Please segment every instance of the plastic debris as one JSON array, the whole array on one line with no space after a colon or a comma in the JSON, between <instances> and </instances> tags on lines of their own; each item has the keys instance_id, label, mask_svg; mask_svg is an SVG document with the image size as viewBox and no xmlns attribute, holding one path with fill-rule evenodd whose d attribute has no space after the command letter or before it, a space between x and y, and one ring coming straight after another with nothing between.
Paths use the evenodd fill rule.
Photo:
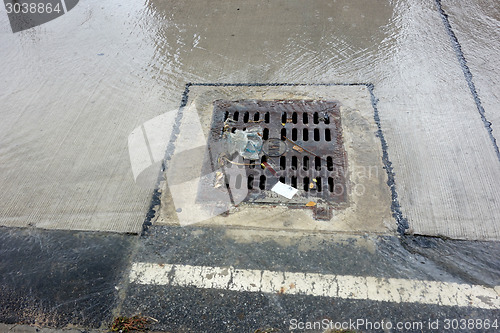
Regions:
<instances>
[{"instance_id":1,"label":"plastic debris","mask_svg":"<svg viewBox=\"0 0 500 333\"><path fill-rule=\"evenodd\" d=\"M286 141L281 140L276 138L271 138L266 140L265 140L262 147L262 152L266 155L270 157L277 157L282 155L288 150Z\"/></svg>"},{"instance_id":2,"label":"plastic debris","mask_svg":"<svg viewBox=\"0 0 500 333\"><path fill-rule=\"evenodd\" d=\"M283 137L284 139L289 142L297 146L305 151L310 154L316 157L322 158L322 157L307 149L303 147L302 147L295 142L289 139L288 137L284 136Z\"/></svg>"},{"instance_id":3,"label":"plastic debris","mask_svg":"<svg viewBox=\"0 0 500 333\"><path fill-rule=\"evenodd\" d=\"M310 201L305 205L308 207L312 207L316 206L316 203L312 201Z\"/></svg>"},{"instance_id":4,"label":"plastic debris","mask_svg":"<svg viewBox=\"0 0 500 333\"><path fill-rule=\"evenodd\" d=\"M220 188L224 186L225 184L224 174L220 171L217 171L216 174L214 188Z\"/></svg>"},{"instance_id":5,"label":"plastic debris","mask_svg":"<svg viewBox=\"0 0 500 333\"><path fill-rule=\"evenodd\" d=\"M298 191L297 189L291 186L285 184L281 182L277 182L273 187L271 190L274 192L279 194L289 199L292 199L293 197Z\"/></svg>"},{"instance_id":6,"label":"plastic debris","mask_svg":"<svg viewBox=\"0 0 500 333\"><path fill-rule=\"evenodd\" d=\"M265 162L261 163L261 164L263 167L268 169L274 176L278 176L277 172L274 169L269 163Z\"/></svg>"},{"instance_id":7,"label":"plastic debris","mask_svg":"<svg viewBox=\"0 0 500 333\"><path fill-rule=\"evenodd\" d=\"M291 148L299 152L303 152L305 150L297 145L295 145Z\"/></svg>"},{"instance_id":8,"label":"plastic debris","mask_svg":"<svg viewBox=\"0 0 500 333\"><path fill-rule=\"evenodd\" d=\"M234 133L226 133L227 135L228 150L230 154L237 152L242 157L246 159L256 160L259 159L259 154L262 148L263 142L262 138L263 132L262 127L258 126L259 127L253 127L245 130L241 130L237 129Z\"/></svg>"},{"instance_id":9,"label":"plastic debris","mask_svg":"<svg viewBox=\"0 0 500 333\"><path fill-rule=\"evenodd\" d=\"M228 162L234 165L245 166L256 166L259 164L253 163L241 163L232 161L229 159L224 155L220 155L218 158L218 162L220 166L223 166L223 161Z\"/></svg>"}]
</instances>

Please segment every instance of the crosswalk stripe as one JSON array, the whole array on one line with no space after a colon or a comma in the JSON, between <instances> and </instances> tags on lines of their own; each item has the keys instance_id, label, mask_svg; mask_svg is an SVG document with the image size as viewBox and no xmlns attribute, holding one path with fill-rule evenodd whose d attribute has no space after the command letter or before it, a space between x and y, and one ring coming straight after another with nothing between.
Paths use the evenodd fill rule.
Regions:
<instances>
[{"instance_id":1,"label":"crosswalk stripe","mask_svg":"<svg viewBox=\"0 0 500 333\"><path fill-rule=\"evenodd\" d=\"M231 267L220 267L202 266L163 264L136 262L132 266L129 278L131 283L150 285L164 285L210 289L216 289L246 292L275 293L293 295L304 295L363 300L382 301L396 303L411 303L432 304L444 306L470 307L488 309L500 309L500 302L499 287L491 288L484 286L435 281L341 275L242 269Z\"/></svg>"}]
</instances>

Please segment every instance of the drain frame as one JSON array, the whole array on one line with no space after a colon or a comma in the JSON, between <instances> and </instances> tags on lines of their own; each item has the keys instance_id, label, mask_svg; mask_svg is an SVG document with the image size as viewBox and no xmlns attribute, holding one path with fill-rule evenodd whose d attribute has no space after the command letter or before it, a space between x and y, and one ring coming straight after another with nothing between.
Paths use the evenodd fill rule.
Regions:
<instances>
[{"instance_id":1,"label":"drain frame","mask_svg":"<svg viewBox=\"0 0 500 333\"><path fill-rule=\"evenodd\" d=\"M224 154L224 139L228 132L233 133L237 130L243 130L256 126L261 126L263 130L264 150L259 154L260 160L245 160L244 166L228 164L225 168L245 168L246 179L231 180L227 173L225 182L229 192L233 186L238 190L243 186L247 186L248 194L243 201L255 204L283 204L289 206L304 206L309 200L339 207L347 204L347 156L343 144L339 102L331 100L309 100L295 99L265 100L248 99L235 101L223 100L214 100L212 120L208 138L208 147L205 161L204 174L219 168L215 156ZM270 190L279 181L298 189L297 194L291 199L287 199ZM286 149L280 149L280 156L270 156L264 152L266 144L272 140L281 142Z\"/></svg>"}]
</instances>

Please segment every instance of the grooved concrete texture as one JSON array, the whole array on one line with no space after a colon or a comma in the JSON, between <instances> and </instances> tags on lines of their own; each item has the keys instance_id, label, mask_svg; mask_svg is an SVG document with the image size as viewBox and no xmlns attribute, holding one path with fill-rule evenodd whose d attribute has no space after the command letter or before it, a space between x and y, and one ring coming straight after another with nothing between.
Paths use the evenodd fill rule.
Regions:
<instances>
[{"instance_id":1,"label":"grooved concrete texture","mask_svg":"<svg viewBox=\"0 0 500 333\"><path fill-rule=\"evenodd\" d=\"M492 122L493 133L497 140L498 145L500 138L500 110L499 106L500 94L500 42L500 7L497 0L467 0L461 1L459 7L454 1L446 0L442 1L443 8L449 16L449 20L455 34L460 43L465 59L473 77L474 83L483 107L485 108L485 114L488 120Z\"/></svg>"},{"instance_id":2,"label":"grooved concrete texture","mask_svg":"<svg viewBox=\"0 0 500 333\"><path fill-rule=\"evenodd\" d=\"M433 0L399 7L395 10L401 18L401 29L398 34L398 52L392 55L391 62L398 80L381 82L376 92L380 99L381 122L389 147L389 154L394 164L397 186L402 210L409 221L409 233L465 239L500 240L500 194L499 190L500 164L492 143L482 121L445 27ZM492 43L498 45L498 41Z\"/></svg>"},{"instance_id":3,"label":"grooved concrete texture","mask_svg":"<svg viewBox=\"0 0 500 333\"><path fill-rule=\"evenodd\" d=\"M90 0L78 5L65 15L36 28L13 34L6 15L0 15L0 56L4 63L0 71L0 118L0 224L7 226L35 226L41 228L138 232L147 212L159 167L161 152L167 145L160 126L156 126L162 140L153 140L143 157L134 148L129 156L128 135L145 129L142 124L169 111L177 110L186 82L373 83L391 161L402 211L409 221L410 233L466 239L500 240L500 164L464 76L434 0L410 1L288 1L190 2L174 0L125 3ZM498 29L498 8L493 0L461 2L442 1L470 66L480 97L493 129L497 128L499 97L495 90L499 39L494 37ZM151 164L146 173L135 174L130 161L144 158L144 164Z\"/></svg>"}]
</instances>

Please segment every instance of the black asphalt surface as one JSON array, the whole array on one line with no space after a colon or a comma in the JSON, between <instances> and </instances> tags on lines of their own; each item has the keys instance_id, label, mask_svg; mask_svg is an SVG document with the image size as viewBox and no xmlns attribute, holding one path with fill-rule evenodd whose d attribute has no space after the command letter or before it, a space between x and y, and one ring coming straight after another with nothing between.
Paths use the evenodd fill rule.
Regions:
<instances>
[{"instance_id":1,"label":"black asphalt surface","mask_svg":"<svg viewBox=\"0 0 500 333\"><path fill-rule=\"evenodd\" d=\"M35 229L0 228L0 322L8 324L16 323L52 327L65 327L69 325L96 328L109 325L113 317L112 311L116 306L119 294L115 286L119 286L130 261L132 250L138 240L138 236L99 233L64 231L47 231Z\"/></svg>"},{"instance_id":2,"label":"black asphalt surface","mask_svg":"<svg viewBox=\"0 0 500 333\"><path fill-rule=\"evenodd\" d=\"M500 275L500 244L493 242L473 242L445 240L436 238L363 236L356 238L311 234L287 243L271 237L251 242L237 242L224 228L176 227L149 227L143 236L79 232L2 228L0 236L0 323L19 323L61 328L70 326L107 329L115 315L133 315L139 313L159 320L151 329L169 332L254 332L260 328L272 328L281 332L322 332L329 321L342 323L359 320L367 322L417 323L415 329L388 331L393 332L443 332L446 319L500 319L500 310L483 310L466 308L337 299L322 297L238 292L219 290L128 284L128 271L132 262L146 262L216 266L230 266L247 269L260 269L416 279L490 285L495 285ZM357 332L383 332L384 330L364 325ZM307 323L321 325L321 329L303 330L298 328ZM495 332L495 330L454 330L449 332ZM440 330L429 329L430 321L434 326L437 319L440 324Z\"/></svg>"}]
</instances>

